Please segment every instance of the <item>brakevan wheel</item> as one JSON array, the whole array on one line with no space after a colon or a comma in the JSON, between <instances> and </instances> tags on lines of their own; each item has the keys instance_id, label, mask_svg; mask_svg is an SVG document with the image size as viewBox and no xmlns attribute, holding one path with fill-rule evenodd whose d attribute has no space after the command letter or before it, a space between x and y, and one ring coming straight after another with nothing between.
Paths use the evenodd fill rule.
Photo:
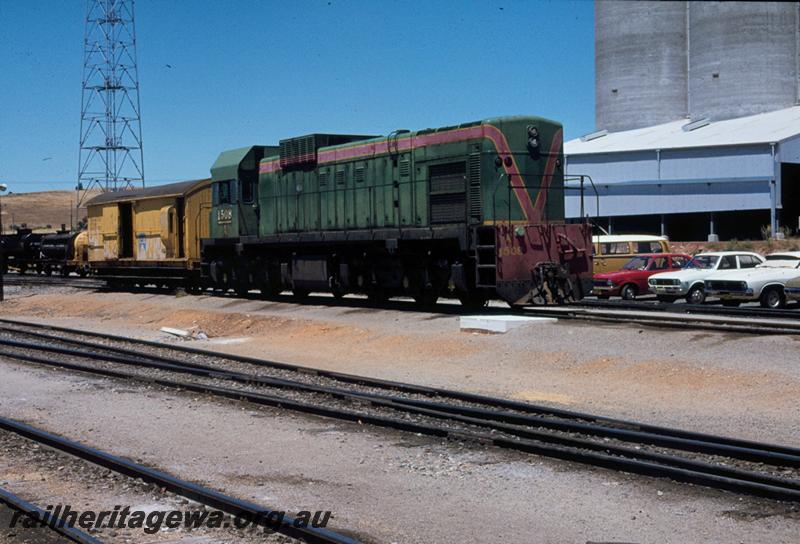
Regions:
<instances>
[{"instance_id":1,"label":"brakevan wheel","mask_svg":"<svg viewBox=\"0 0 800 544\"><path fill-rule=\"evenodd\" d=\"M699 285L692 287L685 297L687 302L691 304L703 304L705 301L705 295L704 288Z\"/></svg>"},{"instance_id":2,"label":"brakevan wheel","mask_svg":"<svg viewBox=\"0 0 800 544\"><path fill-rule=\"evenodd\" d=\"M765 308L775 309L782 308L785 304L785 296L782 288L775 286L765 289L760 298L760 305Z\"/></svg>"},{"instance_id":3,"label":"brakevan wheel","mask_svg":"<svg viewBox=\"0 0 800 544\"><path fill-rule=\"evenodd\" d=\"M625 300L631 300L635 299L637 293L636 288L633 284L627 284L622 287L620 293L621 297Z\"/></svg>"}]
</instances>

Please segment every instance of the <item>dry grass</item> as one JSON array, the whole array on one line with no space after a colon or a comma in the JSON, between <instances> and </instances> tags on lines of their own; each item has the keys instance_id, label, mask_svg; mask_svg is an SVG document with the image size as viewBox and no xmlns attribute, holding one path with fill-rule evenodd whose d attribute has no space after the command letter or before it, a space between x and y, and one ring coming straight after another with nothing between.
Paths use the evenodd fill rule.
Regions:
<instances>
[{"instance_id":1,"label":"dry grass","mask_svg":"<svg viewBox=\"0 0 800 544\"><path fill-rule=\"evenodd\" d=\"M3 227L6 232L10 231L12 225L19 225L26 224L29 228L53 230L60 228L61 224L69 226L86 217L86 208L81 208L76 212L76 193L72 191L43 191L45 192L17 193L2 196L2 219ZM95 195L89 194L86 200Z\"/></svg>"}]
</instances>

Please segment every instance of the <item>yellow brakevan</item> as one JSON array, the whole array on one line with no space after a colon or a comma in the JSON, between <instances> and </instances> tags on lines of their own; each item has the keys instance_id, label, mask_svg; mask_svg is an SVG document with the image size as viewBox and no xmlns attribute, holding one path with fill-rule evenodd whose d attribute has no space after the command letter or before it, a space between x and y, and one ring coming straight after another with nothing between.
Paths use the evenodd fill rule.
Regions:
<instances>
[{"instance_id":1,"label":"yellow brakevan","mask_svg":"<svg viewBox=\"0 0 800 544\"><path fill-rule=\"evenodd\" d=\"M96 275L129 284L144 284L151 283L168 285L199 277L201 254L200 240L209 236L209 218L211 206L211 186L209 178L157 186L150 188L110 192L99 195L88 202L88 257L90 266Z\"/></svg>"}]
</instances>

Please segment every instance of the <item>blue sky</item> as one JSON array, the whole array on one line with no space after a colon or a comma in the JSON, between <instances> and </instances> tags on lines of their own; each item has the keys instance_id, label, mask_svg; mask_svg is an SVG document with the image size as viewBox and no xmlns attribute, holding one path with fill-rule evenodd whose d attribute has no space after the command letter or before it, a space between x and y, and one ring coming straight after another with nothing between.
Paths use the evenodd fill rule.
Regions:
<instances>
[{"instance_id":1,"label":"blue sky","mask_svg":"<svg viewBox=\"0 0 800 544\"><path fill-rule=\"evenodd\" d=\"M591 1L447 1L333 0L278 2L251 0L136 0L136 22L146 178L148 185L207 176L211 164L221 150L252 144L272 144L283 138L314 132L385 134L399 128L416 129L448 125L499 115L532 113L562 121L567 139L592 131L594 124L593 5ZM13 192L74 188L77 174L82 59L85 3L78 0L43 0L35 2L0 1L0 178Z\"/></svg>"}]
</instances>

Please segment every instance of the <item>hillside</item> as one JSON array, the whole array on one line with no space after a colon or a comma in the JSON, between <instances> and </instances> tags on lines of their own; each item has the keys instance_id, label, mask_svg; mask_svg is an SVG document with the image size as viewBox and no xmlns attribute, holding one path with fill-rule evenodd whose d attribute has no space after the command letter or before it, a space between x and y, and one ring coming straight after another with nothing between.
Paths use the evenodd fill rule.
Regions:
<instances>
[{"instance_id":1,"label":"hillside","mask_svg":"<svg viewBox=\"0 0 800 544\"><path fill-rule=\"evenodd\" d=\"M26 224L29 228L40 229L58 229L64 223L67 227L86 217L86 208L81 208L76 215L76 193L72 191L51 191L9 194L0 196L0 200L2 204L2 220L4 232L9 232L13 225L18 225ZM86 197L86 201L95 195L91 194Z\"/></svg>"}]
</instances>

